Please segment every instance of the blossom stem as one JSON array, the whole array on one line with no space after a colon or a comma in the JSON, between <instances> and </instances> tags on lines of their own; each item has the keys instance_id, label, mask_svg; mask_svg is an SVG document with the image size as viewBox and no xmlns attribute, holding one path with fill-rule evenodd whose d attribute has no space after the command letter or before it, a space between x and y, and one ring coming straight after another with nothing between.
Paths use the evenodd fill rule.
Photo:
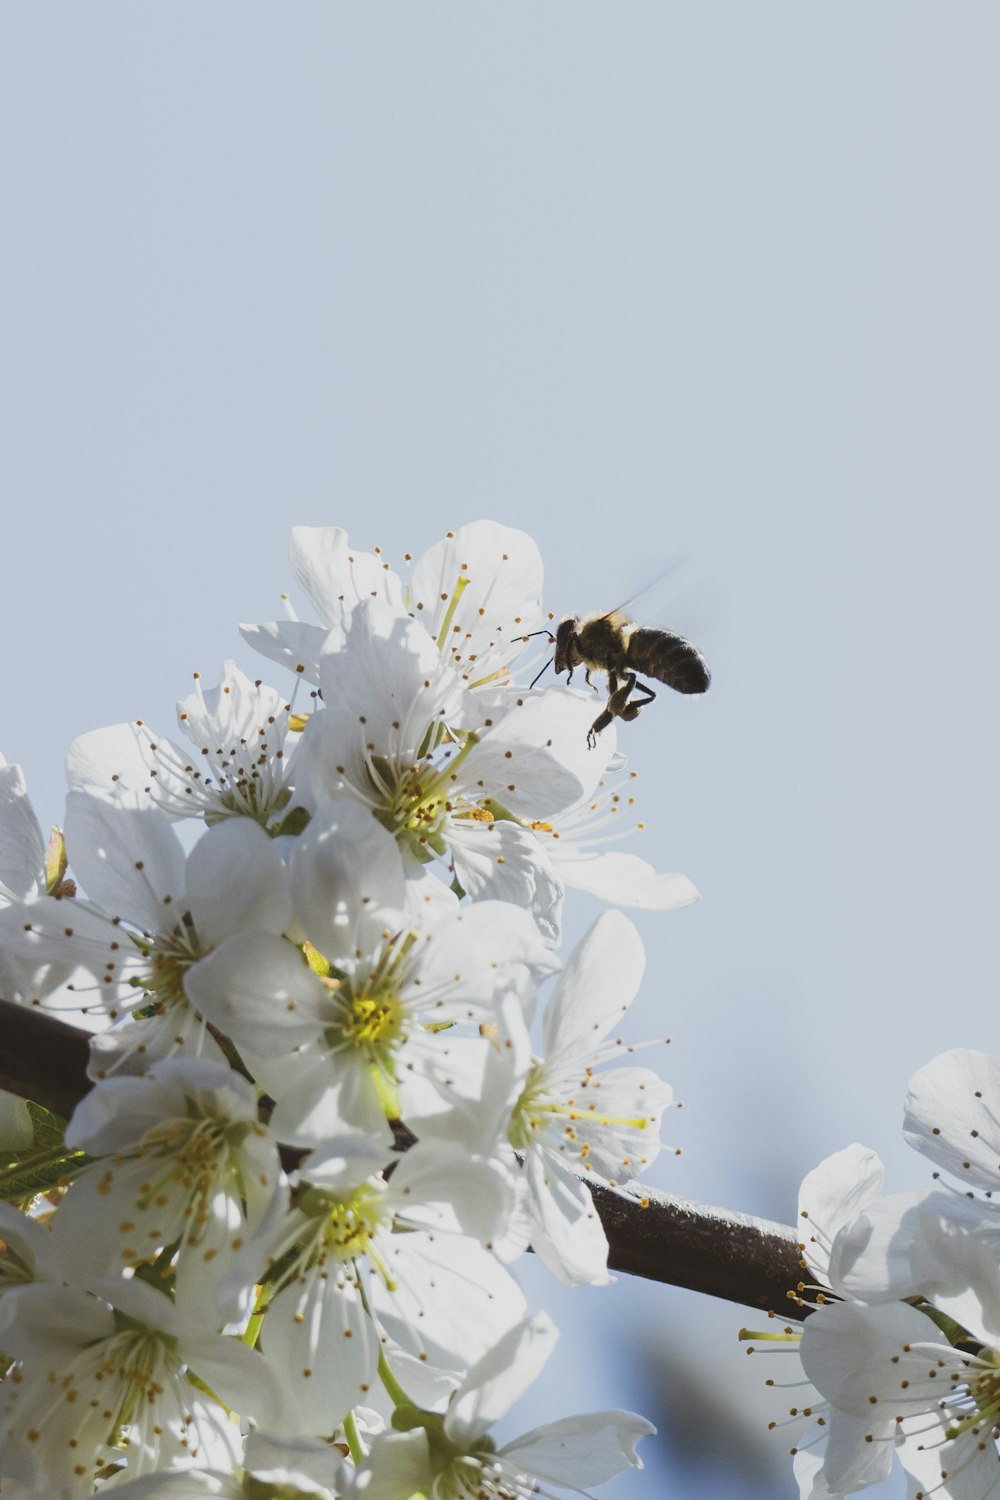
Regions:
<instances>
[{"instance_id":1,"label":"blossom stem","mask_svg":"<svg viewBox=\"0 0 1000 1500\"><path fill-rule=\"evenodd\" d=\"M395 1406L412 1407L414 1404L392 1372L383 1349L379 1348L378 1371L380 1379L387 1393Z\"/></svg>"},{"instance_id":2,"label":"blossom stem","mask_svg":"<svg viewBox=\"0 0 1000 1500\"><path fill-rule=\"evenodd\" d=\"M344 1435L350 1449L351 1456L355 1464L360 1464L366 1456L363 1444L361 1440L353 1410L347 1414L344 1420Z\"/></svg>"}]
</instances>

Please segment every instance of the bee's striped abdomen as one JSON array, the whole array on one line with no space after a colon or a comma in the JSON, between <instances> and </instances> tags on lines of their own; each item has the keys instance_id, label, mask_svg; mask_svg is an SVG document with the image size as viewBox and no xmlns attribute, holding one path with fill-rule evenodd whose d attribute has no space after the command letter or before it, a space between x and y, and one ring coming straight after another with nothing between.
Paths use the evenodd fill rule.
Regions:
<instances>
[{"instance_id":1,"label":"bee's striped abdomen","mask_svg":"<svg viewBox=\"0 0 1000 1500\"><path fill-rule=\"evenodd\" d=\"M650 676L683 694L700 694L708 689L710 682L709 669L701 653L685 639L668 631L638 627L628 634L626 653L628 667L641 675Z\"/></svg>"}]
</instances>

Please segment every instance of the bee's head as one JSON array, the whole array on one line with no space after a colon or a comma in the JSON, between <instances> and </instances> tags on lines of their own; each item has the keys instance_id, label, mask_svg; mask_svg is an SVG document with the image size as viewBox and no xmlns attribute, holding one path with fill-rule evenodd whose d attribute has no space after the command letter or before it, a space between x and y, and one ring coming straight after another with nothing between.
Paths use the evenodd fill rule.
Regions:
<instances>
[{"instance_id":1,"label":"bee's head","mask_svg":"<svg viewBox=\"0 0 1000 1500\"><path fill-rule=\"evenodd\" d=\"M573 669L581 660L576 647L576 640L579 623L579 616L564 618L557 627L555 639L554 664L556 674Z\"/></svg>"}]
</instances>

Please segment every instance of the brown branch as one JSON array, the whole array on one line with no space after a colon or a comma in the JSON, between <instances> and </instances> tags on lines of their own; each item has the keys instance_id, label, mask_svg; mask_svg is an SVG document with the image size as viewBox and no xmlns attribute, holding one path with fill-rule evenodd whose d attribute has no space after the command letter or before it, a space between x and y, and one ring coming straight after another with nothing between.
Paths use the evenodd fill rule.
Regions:
<instances>
[{"instance_id":1,"label":"brown branch","mask_svg":"<svg viewBox=\"0 0 1000 1500\"><path fill-rule=\"evenodd\" d=\"M89 1034L63 1023L34 1008L27 1008L0 1001L0 1088L37 1103L66 1119L91 1085L86 1073L89 1056Z\"/></svg>"},{"instance_id":2,"label":"brown branch","mask_svg":"<svg viewBox=\"0 0 1000 1500\"><path fill-rule=\"evenodd\" d=\"M690 1289L761 1310L774 1312L784 1319L801 1319L812 1309L798 1305L799 1291L805 1272L795 1230L785 1225L643 1188L638 1183L624 1189L589 1184L610 1245L609 1266L615 1270Z\"/></svg>"},{"instance_id":3,"label":"brown branch","mask_svg":"<svg viewBox=\"0 0 1000 1500\"><path fill-rule=\"evenodd\" d=\"M798 1306L788 1295L802 1280L803 1271L796 1233L791 1227L635 1187L625 1190L592 1183L591 1187L611 1248L609 1262L612 1269L705 1293L760 1310L775 1311L784 1319L802 1318L809 1309ZM86 1072L89 1051L89 1036L38 1011L0 1001L0 1088L36 1102L67 1118L90 1087Z\"/></svg>"}]
</instances>

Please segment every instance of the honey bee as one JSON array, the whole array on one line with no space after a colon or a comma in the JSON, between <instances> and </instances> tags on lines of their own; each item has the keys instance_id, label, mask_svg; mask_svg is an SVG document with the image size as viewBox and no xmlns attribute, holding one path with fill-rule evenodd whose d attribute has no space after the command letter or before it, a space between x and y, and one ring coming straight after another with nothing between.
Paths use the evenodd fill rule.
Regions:
<instances>
[{"instance_id":1,"label":"honey bee","mask_svg":"<svg viewBox=\"0 0 1000 1500\"><path fill-rule=\"evenodd\" d=\"M667 630L640 626L618 608L603 615L574 616L561 619L553 638L554 655L532 682L532 687L551 663L558 675L567 670L569 683L577 666L585 667L585 680L591 687L591 672L600 671L608 673L608 698L604 710L596 717L587 734L588 746L595 748L599 734L616 718L631 722L657 695L637 674L652 678L684 694L703 694L710 685L710 671L701 653L689 641Z\"/></svg>"}]
</instances>

